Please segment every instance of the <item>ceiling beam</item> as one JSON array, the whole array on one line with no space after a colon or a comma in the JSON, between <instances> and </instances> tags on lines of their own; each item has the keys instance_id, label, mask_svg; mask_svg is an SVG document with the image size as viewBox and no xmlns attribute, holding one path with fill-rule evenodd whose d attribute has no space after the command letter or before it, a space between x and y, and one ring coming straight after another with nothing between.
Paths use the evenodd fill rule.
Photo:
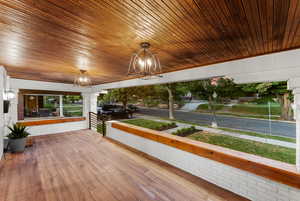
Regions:
<instances>
[{"instance_id":1,"label":"ceiling beam","mask_svg":"<svg viewBox=\"0 0 300 201\"><path fill-rule=\"evenodd\" d=\"M41 90L66 92L91 92L91 88L78 87L73 85L74 84L56 83L52 82L36 81L31 80L15 79L11 78L10 81L10 88L14 89L18 89L37 90Z\"/></svg>"},{"instance_id":2,"label":"ceiling beam","mask_svg":"<svg viewBox=\"0 0 300 201\"><path fill-rule=\"evenodd\" d=\"M216 64L198 67L191 69L177 71L168 73L164 73L162 78L153 79L149 80L135 79L126 80L122 81L103 84L93 86L92 89L95 92L105 89L129 87L147 85L159 84L177 82L196 80L211 78L211 77L226 76L233 78L236 83L252 83L256 82L279 81L284 81L291 78L300 77L300 64L299 60L300 56L300 49L292 50L260 56L232 61Z\"/></svg>"}]
</instances>

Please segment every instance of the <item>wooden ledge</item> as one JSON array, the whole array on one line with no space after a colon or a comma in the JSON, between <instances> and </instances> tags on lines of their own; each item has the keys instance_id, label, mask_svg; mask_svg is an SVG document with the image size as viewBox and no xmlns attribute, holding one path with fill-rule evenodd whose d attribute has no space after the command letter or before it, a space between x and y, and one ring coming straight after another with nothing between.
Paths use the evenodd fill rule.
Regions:
<instances>
[{"instance_id":1,"label":"wooden ledge","mask_svg":"<svg viewBox=\"0 0 300 201\"><path fill-rule=\"evenodd\" d=\"M186 138L171 135L167 133L160 132L149 129L123 123L117 122L113 122L112 127L126 132L170 146L188 152L234 167L272 180L281 183L300 189L300 173L297 171L295 166L293 165L269 159L254 155L232 150L218 146L196 141Z\"/></svg>"},{"instance_id":2,"label":"wooden ledge","mask_svg":"<svg viewBox=\"0 0 300 201\"><path fill-rule=\"evenodd\" d=\"M75 117L73 118L69 118L53 119L47 119L41 120L43 119L38 120L26 121L17 122L17 124L20 124L26 126L35 126L51 124L56 124L70 122L83 121L87 118L83 117Z\"/></svg>"}]
</instances>

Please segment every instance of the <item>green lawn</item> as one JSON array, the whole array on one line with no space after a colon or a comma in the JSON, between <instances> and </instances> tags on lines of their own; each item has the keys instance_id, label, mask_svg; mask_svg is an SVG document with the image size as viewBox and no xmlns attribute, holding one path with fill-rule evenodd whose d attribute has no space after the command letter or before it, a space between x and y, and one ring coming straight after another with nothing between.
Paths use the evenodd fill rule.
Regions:
<instances>
[{"instance_id":1,"label":"green lawn","mask_svg":"<svg viewBox=\"0 0 300 201\"><path fill-rule=\"evenodd\" d=\"M276 140L289 142L294 143L296 143L296 139L292 138L285 137L279 136L270 135L264 134L248 131L243 131L235 129L225 128L218 128L218 129L226 131L231 132L237 133L243 135L247 135L259 137L263 138L272 139Z\"/></svg>"},{"instance_id":2,"label":"green lawn","mask_svg":"<svg viewBox=\"0 0 300 201\"><path fill-rule=\"evenodd\" d=\"M295 164L296 153L295 149L274 145L243 139L236 137L228 136L219 134L215 134L203 132L198 132L188 136L188 138L199 141L220 146L235 150L268 158L292 164ZM131 124L155 130L159 130L163 128L165 130L167 126L173 126L177 120L170 123L160 122L152 120L142 119L123 120L122 122ZM279 136L271 136L263 134L252 132L236 130L235 129L219 128L225 131L236 132L241 134L261 137L285 141L290 142L295 142L295 139L287 138ZM190 122L182 121L177 121L184 123L189 123L193 125L197 125Z\"/></svg>"},{"instance_id":3,"label":"green lawn","mask_svg":"<svg viewBox=\"0 0 300 201\"><path fill-rule=\"evenodd\" d=\"M268 158L284 162L292 164L295 164L296 155L296 151L295 149L287 148L279 146L258 142L253 141L224 135L199 132L188 136L188 138L199 141L220 146L235 150Z\"/></svg>"},{"instance_id":4,"label":"green lawn","mask_svg":"<svg viewBox=\"0 0 300 201\"><path fill-rule=\"evenodd\" d=\"M209 127L209 125L207 124L194 123L189 121L175 119L171 119L163 117L157 117L160 119L167 120L173 122L183 123L192 125L196 126L200 126Z\"/></svg>"},{"instance_id":5,"label":"green lawn","mask_svg":"<svg viewBox=\"0 0 300 201\"><path fill-rule=\"evenodd\" d=\"M197 109L200 110L208 110L208 104L200 104ZM224 108L224 104L214 104L214 109L217 110L222 110Z\"/></svg>"},{"instance_id":6,"label":"green lawn","mask_svg":"<svg viewBox=\"0 0 300 201\"><path fill-rule=\"evenodd\" d=\"M229 115L231 115L243 117L264 118L264 119L268 118L269 112L269 105L267 104L260 104L249 103L245 104L238 104L231 106L227 106L223 104L215 104L215 108L218 114ZM279 119L279 117L278 117L281 113L281 109L279 104L277 103L271 103L271 114L273 119ZM198 106L197 110L201 112L211 112L208 108L208 104L202 104Z\"/></svg>"},{"instance_id":7,"label":"green lawn","mask_svg":"<svg viewBox=\"0 0 300 201\"><path fill-rule=\"evenodd\" d=\"M155 130L160 131L165 130L176 127L176 123L175 122L169 123L156 121L152 120L144 119L132 119L128 120L123 120L122 122L138 126Z\"/></svg>"},{"instance_id":8,"label":"green lawn","mask_svg":"<svg viewBox=\"0 0 300 201\"><path fill-rule=\"evenodd\" d=\"M244 113L260 115L268 115L269 111L269 107L268 104L236 104L238 105L233 105L230 109L231 112ZM281 112L280 105L275 103L272 103L271 106L271 114L274 115L280 115Z\"/></svg>"},{"instance_id":9,"label":"green lawn","mask_svg":"<svg viewBox=\"0 0 300 201\"><path fill-rule=\"evenodd\" d=\"M247 114L240 113L224 112L216 112L216 114L221 115L235 116L237 117L252 118L267 119L269 119L269 116L267 115L263 115ZM280 120L280 116L276 115L271 115L271 120Z\"/></svg>"},{"instance_id":10,"label":"green lawn","mask_svg":"<svg viewBox=\"0 0 300 201\"><path fill-rule=\"evenodd\" d=\"M66 104L63 106L63 110L64 116L71 117L82 116L82 112L83 108L82 105L74 104Z\"/></svg>"}]
</instances>

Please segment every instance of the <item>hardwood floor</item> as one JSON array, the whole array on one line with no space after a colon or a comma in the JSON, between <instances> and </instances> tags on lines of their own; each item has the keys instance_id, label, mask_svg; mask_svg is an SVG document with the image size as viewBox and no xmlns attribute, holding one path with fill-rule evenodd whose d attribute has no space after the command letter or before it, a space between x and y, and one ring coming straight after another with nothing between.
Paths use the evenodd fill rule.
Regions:
<instances>
[{"instance_id":1,"label":"hardwood floor","mask_svg":"<svg viewBox=\"0 0 300 201\"><path fill-rule=\"evenodd\" d=\"M164 163L125 148L89 130L80 130L82 131L70 132L61 134L36 137L34 145L30 147L22 154L10 154L6 155L6 160L0 161L0 201L105 201L193 201L240 201L247 200L207 182L168 165Z\"/></svg>"}]
</instances>

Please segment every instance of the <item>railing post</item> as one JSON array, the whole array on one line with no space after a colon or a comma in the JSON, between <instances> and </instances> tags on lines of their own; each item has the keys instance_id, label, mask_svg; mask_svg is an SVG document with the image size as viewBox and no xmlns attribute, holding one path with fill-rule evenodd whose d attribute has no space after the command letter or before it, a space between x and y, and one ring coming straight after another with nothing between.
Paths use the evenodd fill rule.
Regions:
<instances>
[{"instance_id":1,"label":"railing post","mask_svg":"<svg viewBox=\"0 0 300 201\"><path fill-rule=\"evenodd\" d=\"M89 117L89 129L91 129L91 112L87 113L89 114L88 117L89 115L88 119Z\"/></svg>"},{"instance_id":2,"label":"railing post","mask_svg":"<svg viewBox=\"0 0 300 201\"><path fill-rule=\"evenodd\" d=\"M105 121L105 117L103 116L101 120L102 122L102 128L103 136L107 135L106 134L106 128Z\"/></svg>"}]
</instances>

